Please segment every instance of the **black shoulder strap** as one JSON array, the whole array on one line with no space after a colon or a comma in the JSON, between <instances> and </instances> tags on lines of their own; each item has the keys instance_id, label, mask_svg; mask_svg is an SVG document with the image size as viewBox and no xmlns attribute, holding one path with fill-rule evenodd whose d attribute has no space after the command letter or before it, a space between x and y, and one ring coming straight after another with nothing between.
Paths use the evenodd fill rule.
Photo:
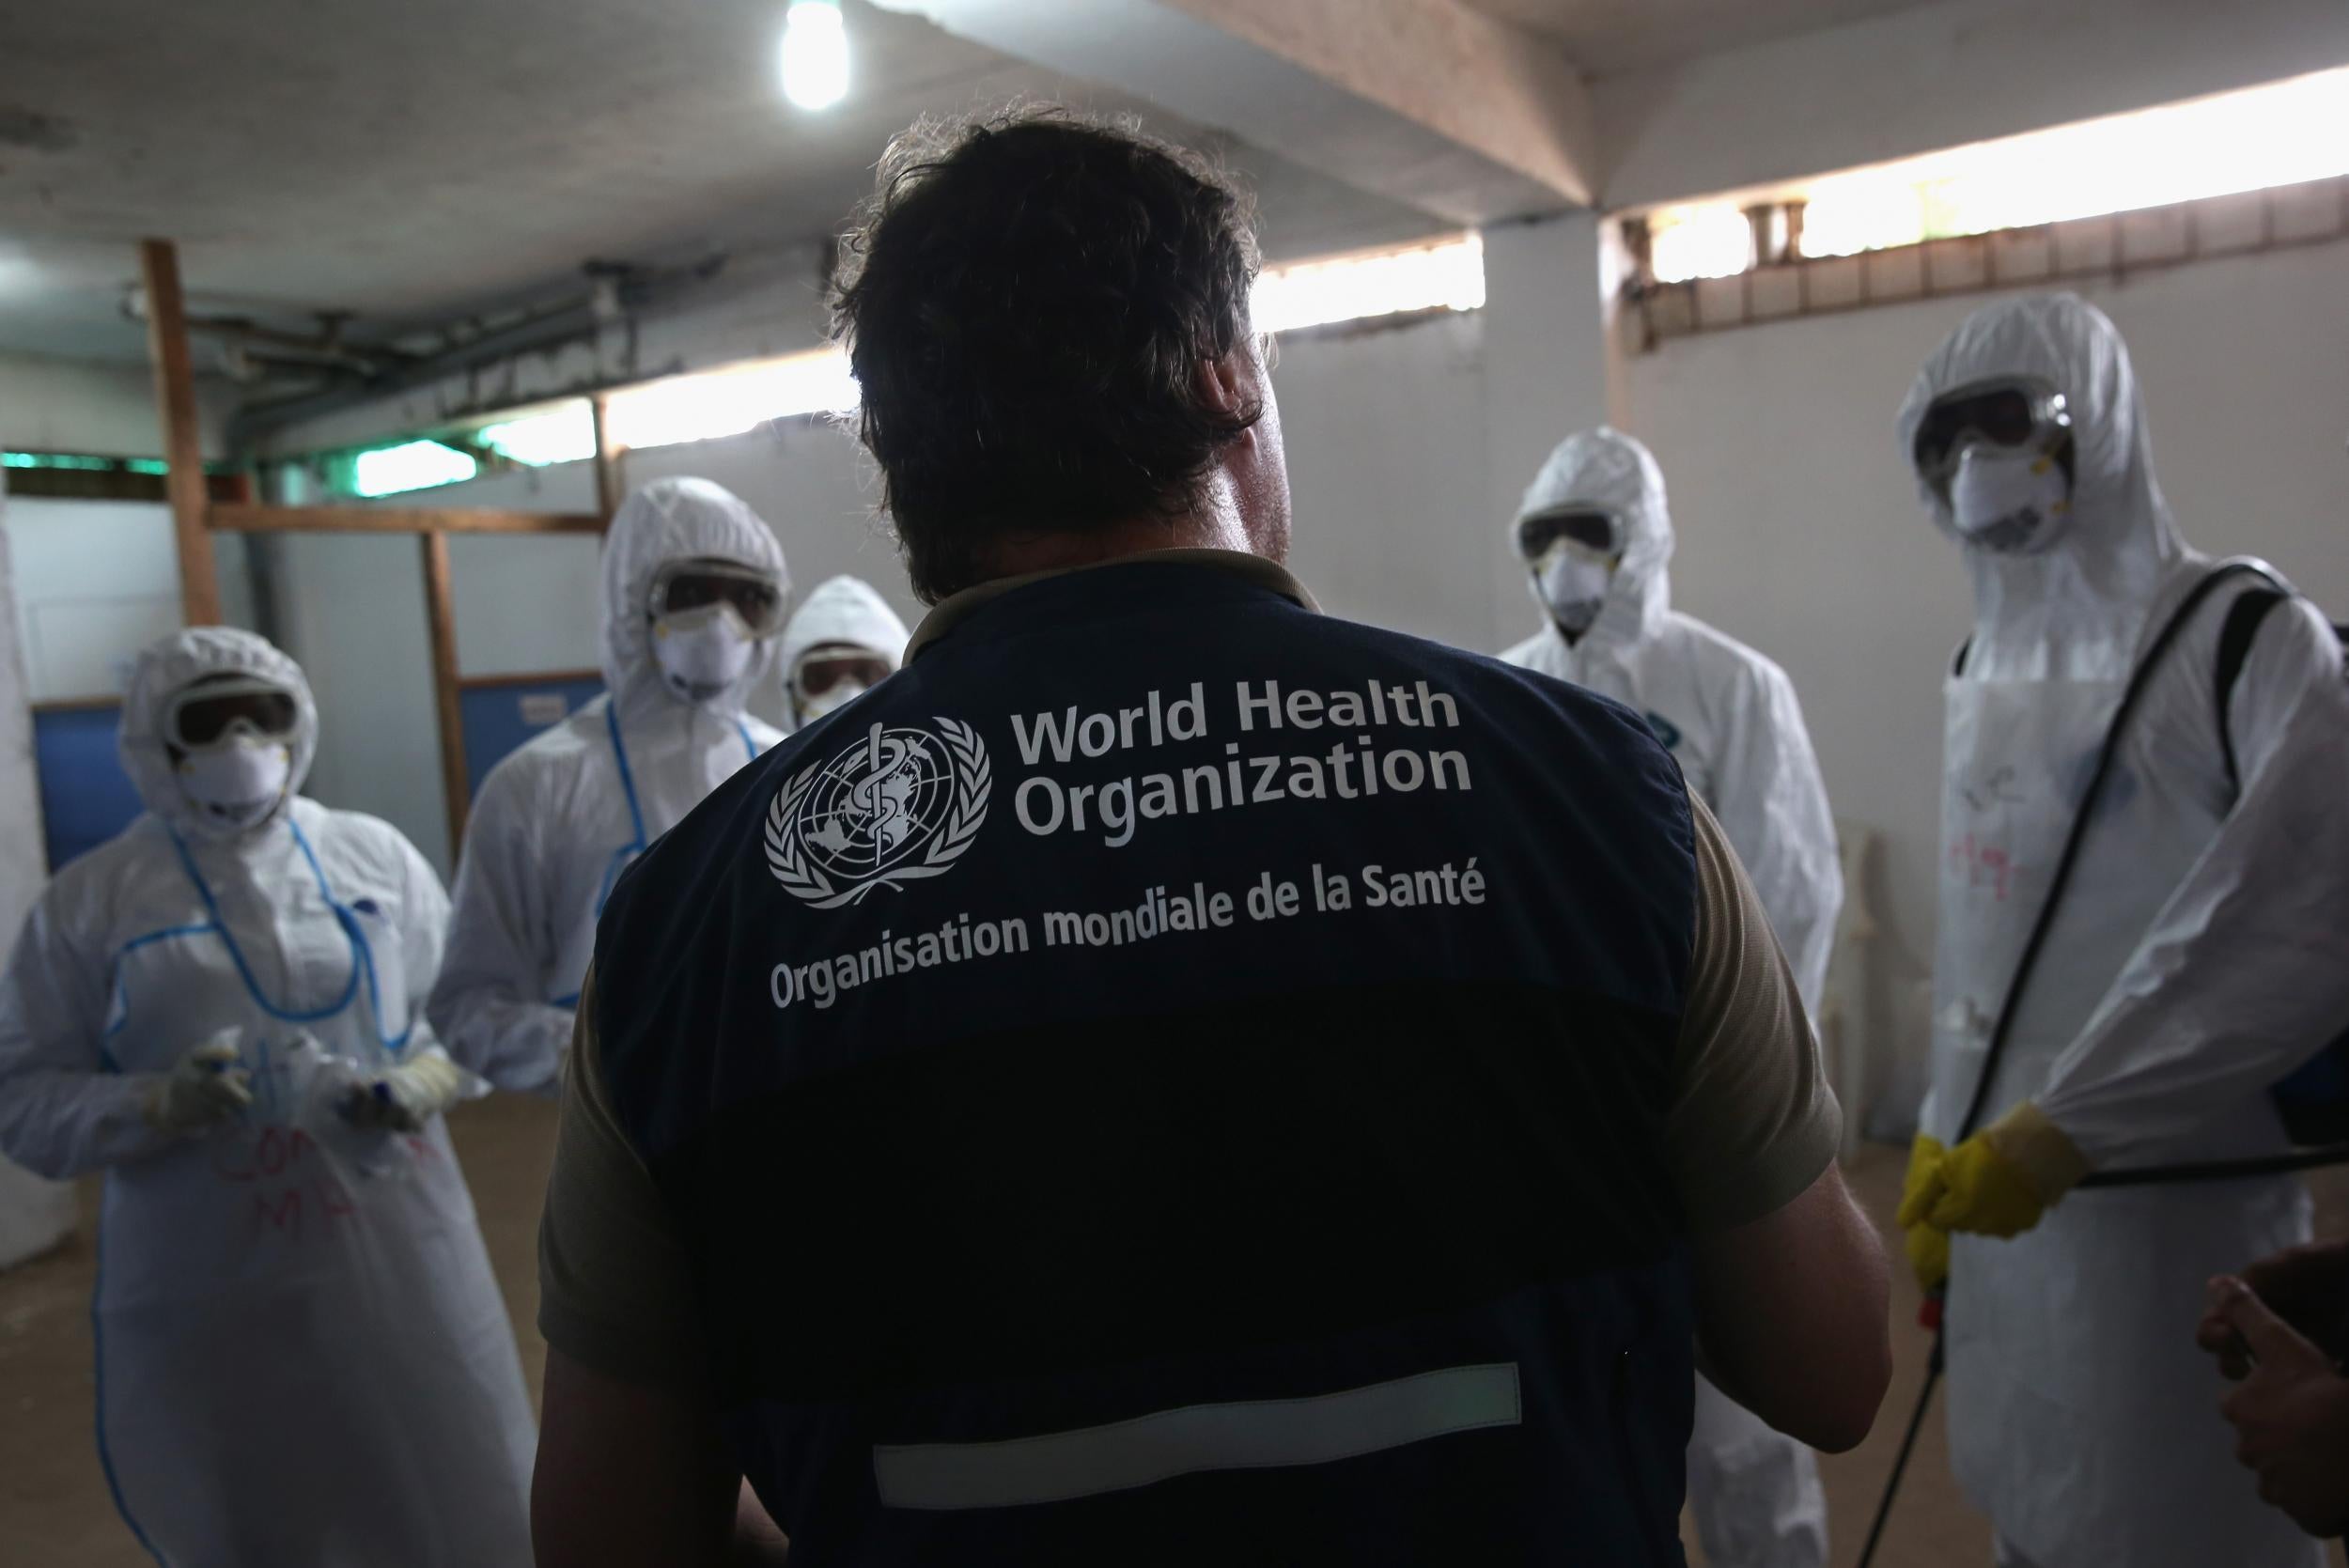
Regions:
<instances>
[{"instance_id":1,"label":"black shoulder strap","mask_svg":"<svg viewBox=\"0 0 2349 1568\"><path fill-rule=\"evenodd\" d=\"M2289 596L2274 586L2250 589L2236 598L2230 606L2218 640L2215 670L2217 728L2231 793L2240 790L2237 760L2230 728L2231 692L2244 667L2255 635L2267 614Z\"/></svg>"}]
</instances>

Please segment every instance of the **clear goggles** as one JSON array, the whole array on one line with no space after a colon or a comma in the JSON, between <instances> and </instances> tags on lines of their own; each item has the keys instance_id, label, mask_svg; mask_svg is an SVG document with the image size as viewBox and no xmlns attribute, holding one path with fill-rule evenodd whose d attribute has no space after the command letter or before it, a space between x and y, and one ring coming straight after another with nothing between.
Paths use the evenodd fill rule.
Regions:
<instances>
[{"instance_id":1,"label":"clear goggles","mask_svg":"<svg viewBox=\"0 0 2349 1568\"><path fill-rule=\"evenodd\" d=\"M1562 539L1578 546L1587 553L1612 561L1622 554L1626 531L1621 517L1615 511L1585 503L1569 503L1524 516L1517 525L1517 547L1522 560L1536 562Z\"/></svg>"},{"instance_id":2,"label":"clear goggles","mask_svg":"<svg viewBox=\"0 0 2349 1568\"><path fill-rule=\"evenodd\" d=\"M199 681L178 691L169 702L162 729L166 741L184 752L209 748L240 733L263 741L291 741L299 726L299 701L289 688L257 677L235 676Z\"/></svg>"},{"instance_id":3,"label":"clear goggles","mask_svg":"<svg viewBox=\"0 0 2349 1568\"><path fill-rule=\"evenodd\" d=\"M779 635L786 622L784 586L773 572L717 558L696 558L667 563L655 574L647 610L653 621L671 619L726 605L732 606L755 640Z\"/></svg>"},{"instance_id":4,"label":"clear goggles","mask_svg":"<svg viewBox=\"0 0 2349 1568\"><path fill-rule=\"evenodd\" d=\"M854 644L827 644L813 647L801 657L790 673L791 688L803 698L821 697L845 681L851 681L863 688L875 687L894 672L886 659Z\"/></svg>"},{"instance_id":5,"label":"clear goggles","mask_svg":"<svg viewBox=\"0 0 2349 1568\"><path fill-rule=\"evenodd\" d=\"M1919 426L1912 449L1912 461L1921 479L1945 492L1968 446L1978 444L2056 453L2068 450L2072 424L2064 396L2048 383L2034 378L2012 377L1972 383L1949 392L1932 401Z\"/></svg>"}]
</instances>

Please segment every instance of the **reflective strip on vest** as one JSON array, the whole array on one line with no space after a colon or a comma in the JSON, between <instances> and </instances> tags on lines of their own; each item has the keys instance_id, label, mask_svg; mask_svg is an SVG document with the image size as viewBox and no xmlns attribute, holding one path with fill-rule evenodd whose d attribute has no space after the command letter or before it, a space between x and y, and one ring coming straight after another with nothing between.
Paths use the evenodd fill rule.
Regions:
<instances>
[{"instance_id":1,"label":"reflective strip on vest","mask_svg":"<svg viewBox=\"0 0 2349 1568\"><path fill-rule=\"evenodd\" d=\"M1014 1506L1067 1500L1142 1486L1195 1472L1321 1464L1395 1448L1451 1434L1520 1424L1519 1372L1514 1363L1456 1367L1318 1397L1191 1405L1095 1427L993 1442L876 1447L873 1459L879 1498L888 1508L938 1511Z\"/></svg>"}]
</instances>

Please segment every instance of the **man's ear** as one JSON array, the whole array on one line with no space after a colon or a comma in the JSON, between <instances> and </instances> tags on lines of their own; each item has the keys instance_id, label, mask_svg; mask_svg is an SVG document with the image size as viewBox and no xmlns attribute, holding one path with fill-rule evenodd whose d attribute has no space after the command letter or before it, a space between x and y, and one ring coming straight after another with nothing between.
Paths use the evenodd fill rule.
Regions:
<instances>
[{"instance_id":1,"label":"man's ear","mask_svg":"<svg viewBox=\"0 0 2349 1568\"><path fill-rule=\"evenodd\" d=\"M1217 358L1194 362L1193 380L1195 393L1205 404L1234 422L1251 419L1262 400L1261 369L1244 342Z\"/></svg>"}]
</instances>

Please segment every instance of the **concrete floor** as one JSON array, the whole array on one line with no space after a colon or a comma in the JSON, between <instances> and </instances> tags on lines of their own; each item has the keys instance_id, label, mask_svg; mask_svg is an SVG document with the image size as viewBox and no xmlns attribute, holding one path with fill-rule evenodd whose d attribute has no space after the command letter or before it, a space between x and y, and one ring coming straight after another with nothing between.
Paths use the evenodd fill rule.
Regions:
<instances>
[{"instance_id":1,"label":"concrete floor","mask_svg":"<svg viewBox=\"0 0 2349 1568\"><path fill-rule=\"evenodd\" d=\"M92 1275L95 1183L84 1189L85 1235L52 1255L0 1276L0 1563L42 1568L152 1568L115 1514L95 1453L87 1306ZM513 1319L535 1399L545 1353L536 1329L535 1226L555 1134L550 1103L502 1095L459 1110L451 1125ZM1914 1327L1918 1293L1904 1268L1895 1269L1895 1380L1874 1435L1857 1452L1822 1460L1838 1566L1854 1562L1922 1377L1926 1336ZM1958 1496L1949 1475L1938 1414L1926 1426L1879 1560L1884 1568L1983 1568L1990 1561L1987 1526ZM1851 1173L1867 1211L1890 1235L1903 1157L1896 1149L1870 1147Z\"/></svg>"}]
</instances>

